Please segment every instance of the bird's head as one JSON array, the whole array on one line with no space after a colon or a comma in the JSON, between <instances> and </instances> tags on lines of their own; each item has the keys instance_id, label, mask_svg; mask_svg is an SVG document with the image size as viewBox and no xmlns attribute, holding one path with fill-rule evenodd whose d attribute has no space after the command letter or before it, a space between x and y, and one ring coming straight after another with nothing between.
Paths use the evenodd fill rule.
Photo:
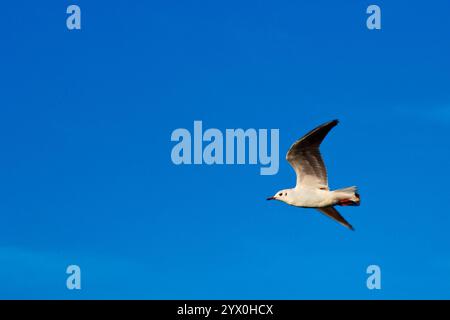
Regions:
<instances>
[{"instance_id":1,"label":"bird's head","mask_svg":"<svg viewBox=\"0 0 450 320\"><path fill-rule=\"evenodd\" d=\"M269 200L278 200L287 203L291 202L290 201L291 191L293 190L288 189L284 189L279 191L273 196L266 199Z\"/></svg>"}]
</instances>

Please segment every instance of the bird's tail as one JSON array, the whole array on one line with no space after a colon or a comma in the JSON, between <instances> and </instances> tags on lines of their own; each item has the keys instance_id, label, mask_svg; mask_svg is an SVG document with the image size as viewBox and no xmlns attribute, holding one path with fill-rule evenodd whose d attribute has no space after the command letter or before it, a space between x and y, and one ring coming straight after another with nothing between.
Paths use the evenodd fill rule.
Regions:
<instances>
[{"instance_id":1,"label":"bird's tail","mask_svg":"<svg viewBox=\"0 0 450 320\"><path fill-rule=\"evenodd\" d=\"M355 186L350 186L352 187L348 187L340 189L334 190L334 194L335 193L338 200L337 205L346 206L359 206L360 204L360 196L357 191L357 187Z\"/></svg>"}]
</instances>

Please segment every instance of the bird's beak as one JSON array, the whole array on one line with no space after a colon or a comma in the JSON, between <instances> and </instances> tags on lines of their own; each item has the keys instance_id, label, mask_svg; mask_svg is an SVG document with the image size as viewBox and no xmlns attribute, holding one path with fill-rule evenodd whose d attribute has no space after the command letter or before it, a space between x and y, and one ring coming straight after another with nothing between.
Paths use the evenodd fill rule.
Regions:
<instances>
[{"instance_id":1,"label":"bird's beak","mask_svg":"<svg viewBox=\"0 0 450 320\"><path fill-rule=\"evenodd\" d=\"M272 196L272 197L267 198L267 200L274 200L276 198Z\"/></svg>"}]
</instances>

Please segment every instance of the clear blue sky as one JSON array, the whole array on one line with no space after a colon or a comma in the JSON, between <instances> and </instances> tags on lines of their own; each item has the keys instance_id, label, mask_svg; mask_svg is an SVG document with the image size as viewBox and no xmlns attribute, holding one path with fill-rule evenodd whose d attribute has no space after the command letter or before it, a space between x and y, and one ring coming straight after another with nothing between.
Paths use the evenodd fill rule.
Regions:
<instances>
[{"instance_id":1,"label":"clear blue sky","mask_svg":"<svg viewBox=\"0 0 450 320\"><path fill-rule=\"evenodd\" d=\"M306 298L450 298L450 216L448 206L450 103L450 3L445 0L427 2L411 1L254 1L75 1L4 2L0 11L1 48L0 101L0 298L207 298L301 299ZM322 146L332 188L359 185L363 205L339 210L356 228L355 233L314 212L264 200L279 189L294 185L293 171L282 158L292 142L314 126L337 117L341 121ZM280 128L280 172L273 176L259 176L259 166L175 166L170 159L172 131L177 128L192 128L194 120L202 120L205 128ZM65 22L67 5L77 3L82 9L82 31L68 31ZM82 267L82 291L67 291L65 268L72 263ZM367 5L374 3L382 8L382 31L369 31L365 26ZM382 291L369 291L366 287L366 266L377 263L382 269Z\"/></svg>"}]
</instances>

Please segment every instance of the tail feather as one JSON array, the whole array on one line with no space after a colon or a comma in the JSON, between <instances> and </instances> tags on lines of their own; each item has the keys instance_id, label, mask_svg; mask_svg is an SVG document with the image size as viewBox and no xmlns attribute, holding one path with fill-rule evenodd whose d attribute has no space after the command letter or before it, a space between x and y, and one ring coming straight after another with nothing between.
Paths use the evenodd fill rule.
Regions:
<instances>
[{"instance_id":1,"label":"tail feather","mask_svg":"<svg viewBox=\"0 0 450 320\"><path fill-rule=\"evenodd\" d=\"M350 187L343 188L339 189L336 189L335 192L341 192L346 193L353 194L357 193L358 188L356 186L352 186Z\"/></svg>"},{"instance_id":2,"label":"tail feather","mask_svg":"<svg viewBox=\"0 0 450 320\"><path fill-rule=\"evenodd\" d=\"M359 206L360 204L360 196L357 191L358 191L356 186L350 186L352 187L341 188L343 189L338 189L333 192L335 192L339 195L340 201L336 204L343 206Z\"/></svg>"}]
</instances>

